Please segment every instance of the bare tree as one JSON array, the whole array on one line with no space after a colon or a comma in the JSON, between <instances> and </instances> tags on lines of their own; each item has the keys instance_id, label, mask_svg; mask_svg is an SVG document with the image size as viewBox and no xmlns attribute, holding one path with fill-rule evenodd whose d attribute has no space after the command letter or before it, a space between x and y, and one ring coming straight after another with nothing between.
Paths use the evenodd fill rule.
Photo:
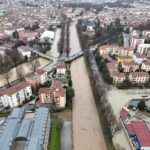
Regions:
<instances>
[{"instance_id":1,"label":"bare tree","mask_svg":"<svg viewBox=\"0 0 150 150\"><path fill-rule=\"evenodd\" d=\"M11 71L6 71L8 72L3 73L2 77L3 75L3 79L5 79L5 81L6 81L8 86L10 87L11 85L10 84L10 80L9 82L11 75L12 77Z\"/></svg>"},{"instance_id":2,"label":"bare tree","mask_svg":"<svg viewBox=\"0 0 150 150\"><path fill-rule=\"evenodd\" d=\"M24 71L23 67L21 65L17 67L16 70L17 75L20 80L23 80L25 72Z\"/></svg>"},{"instance_id":3,"label":"bare tree","mask_svg":"<svg viewBox=\"0 0 150 150\"><path fill-rule=\"evenodd\" d=\"M40 63L38 59L35 60L31 62L31 70L34 72L37 70L40 65Z\"/></svg>"}]
</instances>

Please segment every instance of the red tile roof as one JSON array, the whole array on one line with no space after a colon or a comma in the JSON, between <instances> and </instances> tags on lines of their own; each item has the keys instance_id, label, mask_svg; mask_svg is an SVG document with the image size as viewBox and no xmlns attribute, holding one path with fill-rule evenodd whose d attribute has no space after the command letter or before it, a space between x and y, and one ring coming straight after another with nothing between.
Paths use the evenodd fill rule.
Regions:
<instances>
[{"instance_id":1,"label":"red tile roof","mask_svg":"<svg viewBox=\"0 0 150 150\"><path fill-rule=\"evenodd\" d=\"M52 83L51 87L54 88L60 88L64 85L63 84L61 81L57 80L56 80Z\"/></svg>"},{"instance_id":2,"label":"red tile roof","mask_svg":"<svg viewBox=\"0 0 150 150\"><path fill-rule=\"evenodd\" d=\"M128 111L124 110L122 110L120 115L123 121L124 120L127 118L127 117L129 113Z\"/></svg>"},{"instance_id":3,"label":"red tile roof","mask_svg":"<svg viewBox=\"0 0 150 150\"><path fill-rule=\"evenodd\" d=\"M40 88L38 93L41 94L52 94L53 92L51 89L47 88Z\"/></svg>"},{"instance_id":4,"label":"red tile roof","mask_svg":"<svg viewBox=\"0 0 150 150\"><path fill-rule=\"evenodd\" d=\"M126 66L139 66L139 64L135 62L124 62L123 65Z\"/></svg>"},{"instance_id":5,"label":"red tile roof","mask_svg":"<svg viewBox=\"0 0 150 150\"><path fill-rule=\"evenodd\" d=\"M127 130L129 135L131 135L135 134L135 132L132 126L132 124L128 123L130 124L125 124Z\"/></svg>"},{"instance_id":6,"label":"red tile roof","mask_svg":"<svg viewBox=\"0 0 150 150\"><path fill-rule=\"evenodd\" d=\"M66 68L66 67L65 63L61 63L57 65L57 68L60 69Z\"/></svg>"},{"instance_id":7,"label":"red tile roof","mask_svg":"<svg viewBox=\"0 0 150 150\"><path fill-rule=\"evenodd\" d=\"M9 95L10 96L25 88L29 86L32 86L26 82L21 82L17 84L16 85L9 88L1 92L2 95Z\"/></svg>"},{"instance_id":8,"label":"red tile roof","mask_svg":"<svg viewBox=\"0 0 150 150\"><path fill-rule=\"evenodd\" d=\"M66 90L62 88L59 88L58 91L54 91L54 97L65 97Z\"/></svg>"},{"instance_id":9,"label":"red tile roof","mask_svg":"<svg viewBox=\"0 0 150 150\"><path fill-rule=\"evenodd\" d=\"M41 70L43 69L39 69L35 71L35 74L42 75L47 71Z\"/></svg>"},{"instance_id":10,"label":"red tile roof","mask_svg":"<svg viewBox=\"0 0 150 150\"><path fill-rule=\"evenodd\" d=\"M144 147L150 147L150 132L146 124L144 123L146 122L140 121L132 121L134 122L130 122L132 123L128 125L126 124L127 129L129 134L135 133L139 141L141 146Z\"/></svg>"},{"instance_id":11,"label":"red tile roof","mask_svg":"<svg viewBox=\"0 0 150 150\"><path fill-rule=\"evenodd\" d=\"M142 63L146 65L146 66L150 66L150 62L144 62Z\"/></svg>"},{"instance_id":12,"label":"red tile roof","mask_svg":"<svg viewBox=\"0 0 150 150\"><path fill-rule=\"evenodd\" d=\"M138 77L149 77L149 74L146 72L135 72L131 73L131 76L135 78Z\"/></svg>"},{"instance_id":13,"label":"red tile roof","mask_svg":"<svg viewBox=\"0 0 150 150\"><path fill-rule=\"evenodd\" d=\"M119 46L117 45L103 45L99 48L101 49L112 48L119 48Z\"/></svg>"},{"instance_id":14,"label":"red tile roof","mask_svg":"<svg viewBox=\"0 0 150 150\"><path fill-rule=\"evenodd\" d=\"M142 54L135 53L134 56L135 54L136 58L142 59L143 57L143 59L147 57L144 55L140 55Z\"/></svg>"}]
</instances>

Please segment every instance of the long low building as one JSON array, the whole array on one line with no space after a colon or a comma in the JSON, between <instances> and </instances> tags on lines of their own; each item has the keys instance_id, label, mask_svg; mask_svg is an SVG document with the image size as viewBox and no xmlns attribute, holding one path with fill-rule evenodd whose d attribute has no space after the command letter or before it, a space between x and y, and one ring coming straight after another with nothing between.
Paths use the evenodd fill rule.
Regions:
<instances>
[{"instance_id":1,"label":"long low building","mask_svg":"<svg viewBox=\"0 0 150 150\"><path fill-rule=\"evenodd\" d=\"M41 107L34 112L36 113L27 113L24 108L14 108L13 112L11 114L6 120L0 132L0 150L47 150L48 145L49 141L50 126L51 122L50 115L48 108Z\"/></svg>"}]
</instances>

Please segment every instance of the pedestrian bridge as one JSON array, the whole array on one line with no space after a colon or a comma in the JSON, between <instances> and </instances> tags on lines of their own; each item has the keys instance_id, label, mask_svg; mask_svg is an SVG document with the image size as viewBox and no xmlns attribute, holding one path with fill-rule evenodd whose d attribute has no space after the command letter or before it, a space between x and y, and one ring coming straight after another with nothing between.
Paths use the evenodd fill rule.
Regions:
<instances>
[{"instance_id":1,"label":"pedestrian bridge","mask_svg":"<svg viewBox=\"0 0 150 150\"><path fill-rule=\"evenodd\" d=\"M74 54L69 56L70 57L63 57L64 62L70 62L84 55L85 54L81 51L79 52ZM58 59L53 57L52 57L42 53L36 50L32 50L34 49L30 50L34 53L35 53L40 56L44 58L52 61L56 61Z\"/></svg>"}]
</instances>

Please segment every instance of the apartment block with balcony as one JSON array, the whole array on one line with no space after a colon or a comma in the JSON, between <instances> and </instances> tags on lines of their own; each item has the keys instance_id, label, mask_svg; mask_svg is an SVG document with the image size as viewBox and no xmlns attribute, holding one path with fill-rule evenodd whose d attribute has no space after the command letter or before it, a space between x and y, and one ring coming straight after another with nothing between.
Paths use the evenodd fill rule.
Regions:
<instances>
[{"instance_id":1,"label":"apartment block with balcony","mask_svg":"<svg viewBox=\"0 0 150 150\"><path fill-rule=\"evenodd\" d=\"M141 69L147 71L145 72L149 72L150 70L150 62L143 62L141 66Z\"/></svg>"},{"instance_id":2,"label":"apartment block with balcony","mask_svg":"<svg viewBox=\"0 0 150 150\"><path fill-rule=\"evenodd\" d=\"M14 86L4 90L0 93L1 96L0 97L1 102L2 102L4 107L6 107L10 106L12 108L20 105L27 99L29 99L32 94L32 92L31 85L26 82L21 82L19 83Z\"/></svg>"},{"instance_id":3,"label":"apartment block with balcony","mask_svg":"<svg viewBox=\"0 0 150 150\"><path fill-rule=\"evenodd\" d=\"M141 84L149 82L149 74L146 72L134 72L129 74L129 78L130 82L135 83Z\"/></svg>"},{"instance_id":4,"label":"apartment block with balcony","mask_svg":"<svg viewBox=\"0 0 150 150\"><path fill-rule=\"evenodd\" d=\"M128 63L123 63L122 66L124 68L124 72L135 72L138 68L139 70L139 64L135 62L126 62Z\"/></svg>"}]
</instances>

